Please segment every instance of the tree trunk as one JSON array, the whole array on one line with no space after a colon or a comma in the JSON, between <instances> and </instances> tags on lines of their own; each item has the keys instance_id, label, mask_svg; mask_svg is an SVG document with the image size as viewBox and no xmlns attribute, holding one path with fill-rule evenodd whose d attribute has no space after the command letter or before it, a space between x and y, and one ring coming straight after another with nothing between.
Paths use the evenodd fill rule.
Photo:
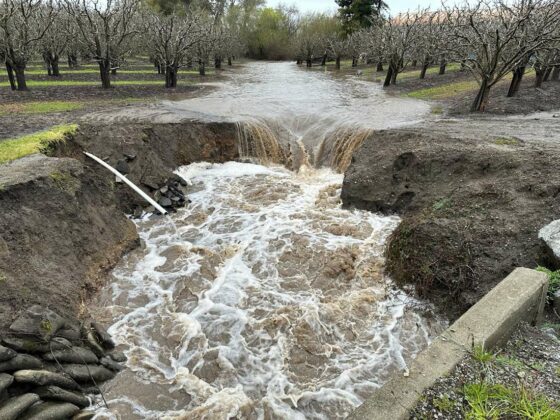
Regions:
<instances>
[{"instance_id":1,"label":"tree trunk","mask_svg":"<svg viewBox=\"0 0 560 420\"><path fill-rule=\"evenodd\" d=\"M559 81L560 79L560 65L556 65L554 68L553 72L552 72L550 80L553 81Z\"/></svg>"},{"instance_id":2,"label":"tree trunk","mask_svg":"<svg viewBox=\"0 0 560 420\"><path fill-rule=\"evenodd\" d=\"M14 74L13 68L7 61L5 64L9 82L10 84L11 90L15 91L16 89L17 91L17 86Z\"/></svg>"},{"instance_id":3,"label":"tree trunk","mask_svg":"<svg viewBox=\"0 0 560 420\"><path fill-rule=\"evenodd\" d=\"M57 77L61 76L60 75L59 66L59 57L57 56L51 57L52 76Z\"/></svg>"},{"instance_id":4,"label":"tree trunk","mask_svg":"<svg viewBox=\"0 0 560 420\"><path fill-rule=\"evenodd\" d=\"M303 62L303 60L299 59L297 59L296 62L297 65L301 65Z\"/></svg>"},{"instance_id":5,"label":"tree trunk","mask_svg":"<svg viewBox=\"0 0 560 420\"><path fill-rule=\"evenodd\" d=\"M166 67L166 76L165 87L168 88L176 88L177 84L177 74L178 70L177 66L174 65L170 65Z\"/></svg>"},{"instance_id":6,"label":"tree trunk","mask_svg":"<svg viewBox=\"0 0 560 420\"><path fill-rule=\"evenodd\" d=\"M20 91L24 91L28 90L26 82L25 73L25 65L16 65L14 68L17 84L17 90Z\"/></svg>"},{"instance_id":7,"label":"tree trunk","mask_svg":"<svg viewBox=\"0 0 560 420\"><path fill-rule=\"evenodd\" d=\"M353 69L355 67L357 67L358 63L358 59L355 57L353 57L352 60L352 65Z\"/></svg>"},{"instance_id":8,"label":"tree trunk","mask_svg":"<svg viewBox=\"0 0 560 420\"><path fill-rule=\"evenodd\" d=\"M99 63L100 76L101 80L102 87L103 89L107 89L111 88L110 69L111 66L109 61L107 60L100 60Z\"/></svg>"},{"instance_id":9,"label":"tree trunk","mask_svg":"<svg viewBox=\"0 0 560 420\"><path fill-rule=\"evenodd\" d=\"M549 80L552 71L552 67L550 66L548 66L544 74L543 81L546 82Z\"/></svg>"},{"instance_id":10,"label":"tree trunk","mask_svg":"<svg viewBox=\"0 0 560 420\"><path fill-rule=\"evenodd\" d=\"M396 67L397 66L395 66L392 71L391 79L391 83L392 85L396 85L397 77L399 73Z\"/></svg>"},{"instance_id":11,"label":"tree trunk","mask_svg":"<svg viewBox=\"0 0 560 420\"><path fill-rule=\"evenodd\" d=\"M216 57L214 61L215 67L217 69L221 69L222 67L222 58L220 57Z\"/></svg>"},{"instance_id":12,"label":"tree trunk","mask_svg":"<svg viewBox=\"0 0 560 420\"><path fill-rule=\"evenodd\" d=\"M336 62L335 66L337 70L340 70L341 68L341 57L339 56L336 57Z\"/></svg>"},{"instance_id":13,"label":"tree trunk","mask_svg":"<svg viewBox=\"0 0 560 420\"><path fill-rule=\"evenodd\" d=\"M52 76L52 69L50 55L49 53L43 53L43 59L45 63L47 71L47 75L50 76Z\"/></svg>"},{"instance_id":14,"label":"tree trunk","mask_svg":"<svg viewBox=\"0 0 560 420\"><path fill-rule=\"evenodd\" d=\"M232 58L230 57L228 57L228 66L232 66L233 64Z\"/></svg>"},{"instance_id":15,"label":"tree trunk","mask_svg":"<svg viewBox=\"0 0 560 420\"><path fill-rule=\"evenodd\" d=\"M442 59L440 63L439 71L439 75L444 75L446 71L446 69L447 63L445 59Z\"/></svg>"},{"instance_id":16,"label":"tree trunk","mask_svg":"<svg viewBox=\"0 0 560 420\"><path fill-rule=\"evenodd\" d=\"M200 76L204 76L206 75L205 62L203 61L199 61L199 74Z\"/></svg>"},{"instance_id":17,"label":"tree trunk","mask_svg":"<svg viewBox=\"0 0 560 420\"><path fill-rule=\"evenodd\" d=\"M425 79L426 73L429 66L428 62L427 64L426 62L424 65L423 63L420 74L420 79Z\"/></svg>"},{"instance_id":18,"label":"tree trunk","mask_svg":"<svg viewBox=\"0 0 560 420\"><path fill-rule=\"evenodd\" d=\"M321 65L322 67L326 66L327 58L327 54L324 54L322 58Z\"/></svg>"},{"instance_id":19,"label":"tree trunk","mask_svg":"<svg viewBox=\"0 0 560 420\"><path fill-rule=\"evenodd\" d=\"M412 68L416 68L417 66L417 60L413 60L412 63Z\"/></svg>"},{"instance_id":20,"label":"tree trunk","mask_svg":"<svg viewBox=\"0 0 560 420\"><path fill-rule=\"evenodd\" d=\"M312 59L308 57L306 61L306 66L307 68L311 68L312 66Z\"/></svg>"},{"instance_id":21,"label":"tree trunk","mask_svg":"<svg viewBox=\"0 0 560 420\"><path fill-rule=\"evenodd\" d=\"M539 69L535 69L536 74L535 81L535 88L539 88L541 87L544 80L545 70L546 69L540 68Z\"/></svg>"},{"instance_id":22,"label":"tree trunk","mask_svg":"<svg viewBox=\"0 0 560 420\"><path fill-rule=\"evenodd\" d=\"M488 85L488 80L484 79L482 82L477 95L471 107L470 112L484 112L487 105L489 96L490 88Z\"/></svg>"},{"instance_id":23,"label":"tree trunk","mask_svg":"<svg viewBox=\"0 0 560 420\"><path fill-rule=\"evenodd\" d=\"M117 75L117 69L118 71L117 67L113 67L112 69L111 67L111 75Z\"/></svg>"},{"instance_id":24,"label":"tree trunk","mask_svg":"<svg viewBox=\"0 0 560 420\"><path fill-rule=\"evenodd\" d=\"M385 80L383 86L383 87L387 87L390 86L392 78L393 72L393 66L389 65Z\"/></svg>"},{"instance_id":25,"label":"tree trunk","mask_svg":"<svg viewBox=\"0 0 560 420\"><path fill-rule=\"evenodd\" d=\"M513 75L511 83L508 92L507 97L513 97L518 93L522 80L524 76L526 67L524 66L520 66L513 71Z\"/></svg>"},{"instance_id":26,"label":"tree trunk","mask_svg":"<svg viewBox=\"0 0 560 420\"><path fill-rule=\"evenodd\" d=\"M383 66L383 62L381 61L380 60L377 64L377 66L376 71L379 72L383 72L384 70Z\"/></svg>"}]
</instances>

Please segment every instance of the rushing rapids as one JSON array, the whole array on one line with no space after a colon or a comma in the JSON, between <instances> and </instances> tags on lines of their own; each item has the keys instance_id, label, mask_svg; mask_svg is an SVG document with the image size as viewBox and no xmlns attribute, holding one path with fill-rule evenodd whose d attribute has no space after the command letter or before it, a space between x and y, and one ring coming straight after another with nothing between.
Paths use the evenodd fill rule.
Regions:
<instances>
[{"instance_id":1,"label":"rushing rapids","mask_svg":"<svg viewBox=\"0 0 560 420\"><path fill-rule=\"evenodd\" d=\"M398 289L383 273L383 251L385 240L398 223L398 218L342 209L339 200L344 168L350 163L351 153L369 134L373 127L331 123L319 131L311 115L290 119L270 118L269 111L252 109L250 103L243 111L256 114L239 118L239 153L242 159L259 163L230 162L223 164L197 163L178 169L177 173L190 183L189 205L168 218L144 218L136 223L144 246L126 257L113 273L114 280L102 291L93 309L97 317L112 325L109 331L128 355L127 369L104 391L109 408L100 406L95 418L250 419L325 419L344 418L393 372L406 369L407 361L428 344L432 332L440 327L426 308ZM302 85L316 79L319 87L326 81L324 74L303 72L291 74ZM204 111L216 97L173 105ZM276 77L285 78L286 64L282 64ZM264 91L273 89L264 82Z\"/></svg>"}]
</instances>

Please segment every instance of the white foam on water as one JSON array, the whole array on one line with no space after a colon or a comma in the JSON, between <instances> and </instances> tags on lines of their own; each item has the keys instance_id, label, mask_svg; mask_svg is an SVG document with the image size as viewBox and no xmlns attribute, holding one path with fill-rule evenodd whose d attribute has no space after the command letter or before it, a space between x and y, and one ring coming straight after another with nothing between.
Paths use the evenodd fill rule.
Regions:
<instances>
[{"instance_id":1,"label":"white foam on water","mask_svg":"<svg viewBox=\"0 0 560 420\"><path fill-rule=\"evenodd\" d=\"M224 164L195 163L176 171L192 185L188 207L171 216L173 224L165 219L138 221L138 231L146 247L130 254L114 271L115 281L104 290L105 301L96 309L114 322L109 331L117 342L126 346L127 365L139 382L162 385L169 395L183 395L188 402L179 407L155 402L160 396L133 393L125 386L108 392L109 409L98 409L97 418L117 418L124 404L137 418L280 419L323 419L344 418L396 370L406 368L406 362L429 343L431 325L415 302L383 275L383 246L400 219L361 211L342 210L339 197L343 176L327 169L301 171L298 175L283 168L231 162Z\"/></svg>"}]
</instances>

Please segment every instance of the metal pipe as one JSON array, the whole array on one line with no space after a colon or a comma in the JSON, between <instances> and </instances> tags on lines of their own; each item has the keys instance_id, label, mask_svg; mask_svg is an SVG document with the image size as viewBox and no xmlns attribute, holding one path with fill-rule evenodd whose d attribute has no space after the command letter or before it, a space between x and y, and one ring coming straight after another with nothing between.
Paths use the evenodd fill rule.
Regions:
<instances>
[{"instance_id":1,"label":"metal pipe","mask_svg":"<svg viewBox=\"0 0 560 420\"><path fill-rule=\"evenodd\" d=\"M163 215L167 214L168 212L149 196L125 176L104 161L92 154L84 151L83 153L100 164L113 173L147 201Z\"/></svg>"}]
</instances>

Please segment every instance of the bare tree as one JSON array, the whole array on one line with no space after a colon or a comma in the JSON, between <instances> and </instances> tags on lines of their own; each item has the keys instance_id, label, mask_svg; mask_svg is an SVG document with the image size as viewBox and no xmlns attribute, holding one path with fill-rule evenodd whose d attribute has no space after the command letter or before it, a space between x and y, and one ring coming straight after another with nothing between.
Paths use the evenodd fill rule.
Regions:
<instances>
[{"instance_id":1,"label":"bare tree","mask_svg":"<svg viewBox=\"0 0 560 420\"><path fill-rule=\"evenodd\" d=\"M67 30L73 26L73 22L70 16L56 4L54 18L52 23L41 40L40 45L41 52L46 65L48 74L56 77L60 76L59 67L59 61L60 57L64 52L69 42L71 33Z\"/></svg>"},{"instance_id":2,"label":"bare tree","mask_svg":"<svg viewBox=\"0 0 560 420\"><path fill-rule=\"evenodd\" d=\"M555 31L560 18L560 11L555 0L514 0L512 3L500 0L480 0L475 3L445 9L455 42L450 43L448 53L456 60L460 62L475 76L480 86L478 93L471 107L471 111L484 111L487 105L491 88L513 70L522 66L529 56L555 39Z\"/></svg>"},{"instance_id":3,"label":"bare tree","mask_svg":"<svg viewBox=\"0 0 560 420\"><path fill-rule=\"evenodd\" d=\"M99 65L100 77L103 88L111 88L111 82L110 73L113 65L129 52L130 46L129 42L133 36L139 33L135 18L139 11L140 0L109 0L105 1L97 0L65 0L67 10L73 17L78 27L81 40L85 49Z\"/></svg>"},{"instance_id":4,"label":"bare tree","mask_svg":"<svg viewBox=\"0 0 560 420\"><path fill-rule=\"evenodd\" d=\"M187 14L180 15L176 13L164 16L150 12L146 17L145 22L145 30L148 35L148 40L153 51L153 56L157 62L162 64L165 75L165 88L175 88L177 85L177 75L179 68L185 64L187 56L191 53L192 47L198 42L199 32L199 27L194 16Z\"/></svg>"},{"instance_id":5,"label":"bare tree","mask_svg":"<svg viewBox=\"0 0 560 420\"><path fill-rule=\"evenodd\" d=\"M398 74L402 72L411 59L411 54L414 48L413 41L417 35L419 24L421 21L421 13L414 13L409 12L395 16L397 17L391 18L386 21L381 32L382 41L387 47L385 52L386 56L385 60L389 65L383 86L386 87L392 84L396 84Z\"/></svg>"},{"instance_id":6,"label":"bare tree","mask_svg":"<svg viewBox=\"0 0 560 420\"><path fill-rule=\"evenodd\" d=\"M29 60L36 49L38 43L43 37L51 25L54 15L54 9L51 1L45 2L41 0L5 0L0 6L0 46L7 70L12 89L17 85L17 90L28 90L25 75L25 70ZM15 72L15 85L13 76Z\"/></svg>"}]
</instances>

